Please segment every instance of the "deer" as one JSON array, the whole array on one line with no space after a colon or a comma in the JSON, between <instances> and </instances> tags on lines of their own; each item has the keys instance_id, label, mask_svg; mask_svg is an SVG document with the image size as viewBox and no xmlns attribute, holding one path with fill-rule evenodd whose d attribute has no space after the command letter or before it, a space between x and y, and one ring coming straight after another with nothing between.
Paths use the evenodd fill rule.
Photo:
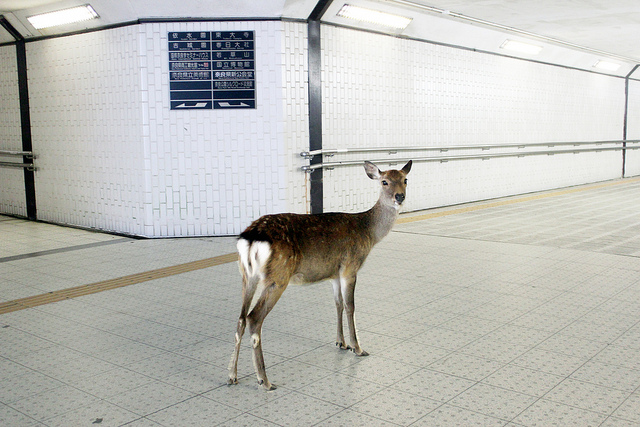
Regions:
<instances>
[{"instance_id":1,"label":"deer","mask_svg":"<svg viewBox=\"0 0 640 427\"><path fill-rule=\"evenodd\" d=\"M410 159L402 169L382 171L372 163L365 160L364 169L369 178L378 181L381 188L379 198L373 207L366 211L358 213L346 213L338 212L314 214L284 213L265 215L252 222L238 237L239 269L242 276L242 304L235 337L235 346L229 366L229 385L238 384L237 367L241 341L247 325L252 341L254 367L259 386L268 391L277 389L267 378L262 347L262 330L263 322L289 284L309 284L328 280L332 283L337 315L337 331L336 346L340 349L353 351L357 356L368 356L367 352L360 347L355 320L354 294L357 274L375 244L381 241L392 229L406 196L407 176L413 163ZM350 345L346 345L343 330L343 311L345 311L350 335Z\"/></svg>"}]
</instances>

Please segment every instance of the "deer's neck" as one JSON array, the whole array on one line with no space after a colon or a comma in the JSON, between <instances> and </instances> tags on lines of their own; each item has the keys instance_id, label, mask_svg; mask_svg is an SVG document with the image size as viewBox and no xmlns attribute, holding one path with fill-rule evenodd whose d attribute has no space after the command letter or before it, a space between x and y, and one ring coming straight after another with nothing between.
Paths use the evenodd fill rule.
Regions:
<instances>
[{"instance_id":1,"label":"deer's neck","mask_svg":"<svg viewBox=\"0 0 640 427\"><path fill-rule=\"evenodd\" d=\"M365 213L369 215L372 236L374 240L374 244L377 243L385 237L391 230L399 214L399 210L392 206L383 205L379 200L370 210Z\"/></svg>"}]
</instances>

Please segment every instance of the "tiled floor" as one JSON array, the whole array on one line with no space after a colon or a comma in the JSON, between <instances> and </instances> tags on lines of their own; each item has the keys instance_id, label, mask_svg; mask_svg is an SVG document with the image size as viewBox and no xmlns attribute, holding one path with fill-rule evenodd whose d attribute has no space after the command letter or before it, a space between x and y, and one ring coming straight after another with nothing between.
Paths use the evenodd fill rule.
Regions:
<instances>
[{"instance_id":1,"label":"tiled floor","mask_svg":"<svg viewBox=\"0 0 640 427\"><path fill-rule=\"evenodd\" d=\"M359 276L356 302L361 344L372 355L362 359L334 347L335 311L330 284L289 288L265 322L263 339L269 379L280 387L271 393L257 388L248 338L240 354L239 385L226 386L226 374L240 302L240 279L234 262L0 315L0 425L5 426L149 426L274 425L553 426L640 426L640 180L627 180L428 212L429 218L407 215L373 251ZM138 240L0 217L0 303L234 252L234 238Z\"/></svg>"}]
</instances>

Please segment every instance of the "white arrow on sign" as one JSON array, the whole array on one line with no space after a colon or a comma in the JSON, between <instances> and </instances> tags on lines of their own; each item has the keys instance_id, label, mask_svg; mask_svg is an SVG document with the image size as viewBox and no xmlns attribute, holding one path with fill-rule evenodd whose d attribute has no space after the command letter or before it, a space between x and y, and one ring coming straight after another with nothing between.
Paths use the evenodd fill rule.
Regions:
<instances>
[{"instance_id":1,"label":"white arrow on sign","mask_svg":"<svg viewBox=\"0 0 640 427\"><path fill-rule=\"evenodd\" d=\"M208 105L207 104L206 102L202 103L203 102L199 102L192 106L187 106L186 103L181 104L176 106L175 108L204 108Z\"/></svg>"},{"instance_id":2,"label":"white arrow on sign","mask_svg":"<svg viewBox=\"0 0 640 427\"><path fill-rule=\"evenodd\" d=\"M245 107L249 107L249 105L242 102L239 103L241 104L232 104L228 102L220 102L217 104L221 107L238 107L236 106Z\"/></svg>"}]
</instances>

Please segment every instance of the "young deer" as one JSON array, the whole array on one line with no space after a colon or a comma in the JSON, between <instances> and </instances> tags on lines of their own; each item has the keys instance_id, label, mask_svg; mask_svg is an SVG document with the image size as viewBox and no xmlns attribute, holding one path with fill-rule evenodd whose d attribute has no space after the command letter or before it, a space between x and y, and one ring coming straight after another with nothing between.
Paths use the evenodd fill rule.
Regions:
<instances>
[{"instance_id":1,"label":"young deer","mask_svg":"<svg viewBox=\"0 0 640 427\"><path fill-rule=\"evenodd\" d=\"M389 233L398 216L400 207L405 199L407 181L406 177L413 165L410 160L401 170L390 170L382 172L372 163L366 161L364 167L369 178L380 181L381 189L379 200L370 210L361 213L287 214L266 215L253 222L239 237L237 246L240 257L239 266L243 281L242 297L243 301L235 338L235 347L229 367L229 384L237 384L237 364L242 337L247 323L253 342L253 360L258 382L265 390L272 390L276 388L267 378L262 350L261 333L263 321L290 283L300 284L331 280L337 311L337 334L336 345L342 349L350 349L358 356L369 355L361 347L358 341L354 316L354 293L357 273L374 245ZM345 306L351 341L349 346L345 345L342 323Z\"/></svg>"}]
</instances>

